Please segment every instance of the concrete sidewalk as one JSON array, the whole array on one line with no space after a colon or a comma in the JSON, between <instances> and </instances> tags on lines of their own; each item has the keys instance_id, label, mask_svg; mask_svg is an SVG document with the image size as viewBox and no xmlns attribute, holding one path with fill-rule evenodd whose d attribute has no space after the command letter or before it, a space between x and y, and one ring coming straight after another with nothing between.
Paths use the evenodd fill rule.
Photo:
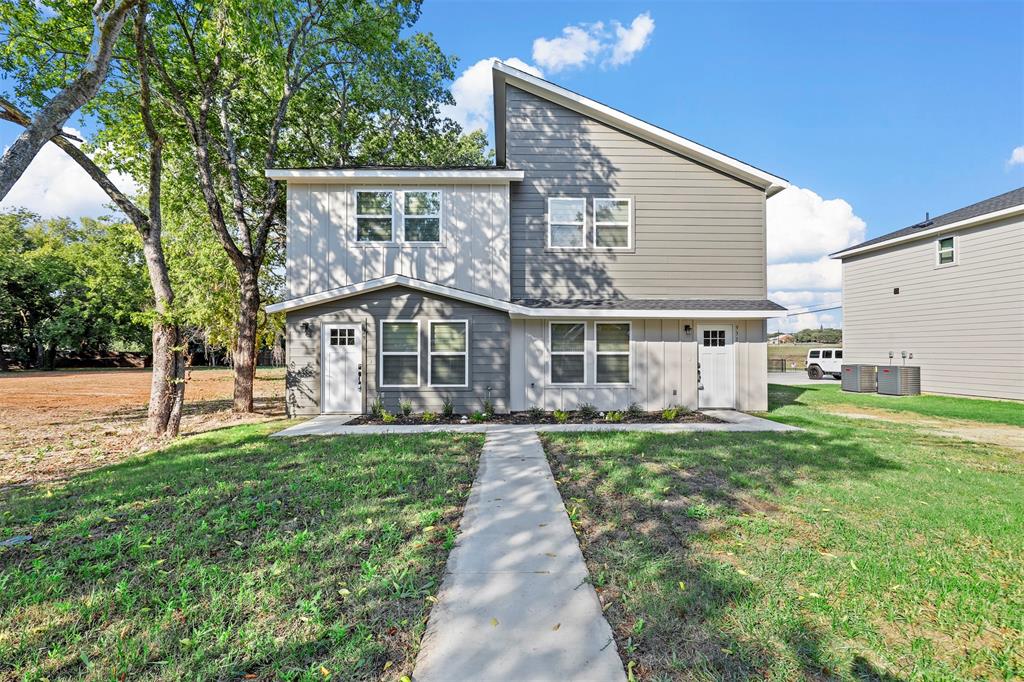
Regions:
<instances>
[{"instance_id":1,"label":"concrete sidewalk","mask_svg":"<svg viewBox=\"0 0 1024 682\"><path fill-rule=\"evenodd\" d=\"M438 601L431 613L413 677L418 682L456 682L472 680L553 681L585 680L591 682L626 680L611 632L593 587L586 581L588 573L576 538L534 428L507 426L489 431L475 481L463 515L458 542L449 557Z\"/></svg>"}]
</instances>

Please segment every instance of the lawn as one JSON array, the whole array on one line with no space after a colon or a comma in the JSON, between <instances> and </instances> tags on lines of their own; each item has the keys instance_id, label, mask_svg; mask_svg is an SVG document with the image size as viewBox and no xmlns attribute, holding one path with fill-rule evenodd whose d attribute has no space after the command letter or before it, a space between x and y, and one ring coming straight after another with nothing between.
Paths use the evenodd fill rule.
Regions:
<instances>
[{"instance_id":1,"label":"lawn","mask_svg":"<svg viewBox=\"0 0 1024 682\"><path fill-rule=\"evenodd\" d=\"M807 429L787 434L702 433L663 435L641 433L544 435L546 449L622 656L637 679L1012 679L1024 676L1024 457L1020 451L938 436L911 424L837 417L822 411L831 401L848 398L830 389L772 386L770 417ZM977 400L919 399L907 403L960 419L984 412Z\"/></svg>"},{"instance_id":2,"label":"lawn","mask_svg":"<svg viewBox=\"0 0 1024 682\"><path fill-rule=\"evenodd\" d=\"M409 673L482 447L482 436L442 434L277 440L266 438L276 425L242 425L185 439L150 455L78 476L60 485L13 488L0 494L0 539L30 532L34 543L0 550L0 679L346 679L395 679Z\"/></svg>"}]
</instances>

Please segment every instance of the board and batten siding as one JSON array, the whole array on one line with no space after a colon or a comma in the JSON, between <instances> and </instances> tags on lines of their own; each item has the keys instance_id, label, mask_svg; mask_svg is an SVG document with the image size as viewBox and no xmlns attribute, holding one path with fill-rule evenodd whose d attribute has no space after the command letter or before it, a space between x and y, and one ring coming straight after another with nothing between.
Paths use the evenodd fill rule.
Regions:
<instances>
[{"instance_id":1,"label":"board and batten siding","mask_svg":"<svg viewBox=\"0 0 1024 682\"><path fill-rule=\"evenodd\" d=\"M286 274L288 298L295 298L394 274L398 274L504 300L510 297L509 266L508 185L427 185L389 184L383 185L288 183L287 216L287 261ZM356 242L355 193L356 189L365 190L381 189L396 190L438 189L442 191L441 241L438 245ZM402 229L396 220L395 231Z\"/></svg>"},{"instance_id":2,"label":"board and batten siding","mask_svg":"<svg viewBox=\"0 0 1024 682\"><path fill-rule=\"evenodd\" d=\"M512 411L531 408L575 410L583 403L591 403L601 410L624 410L634 401L646 410L660 410L673 404L696 410L698 404L697 364L698 350L695 331L700 324L733 324L735 330L736 388L737 410L762 411L767 409L767 346L766 323L762 320L712 320L632 319L631 360L631 384L627 386L604 386L594 383L595 320L559 318L556 322L586 322L586 366L587 386L559 386L550 384L549 319L512 319L511 324L510 392ZM687 324L692 328L688 335L685 330Z\"/></svg>"},{"instance_id":3,"label":"board and batten siding","mask_svg":"<svg viewBox=\"0 0 1024 682\"><path fill-rule=\"evenodd\" d=\"M361 324L363 336L363 410L367 411L371 402L380 395L389 411L397 411L399 400L410 400L415 411L431 410L439 413L444 397L452 399L456 412L467 413L482 409L484 400L490 397L497 412L508 412L508 392L509 320L507 313L442 297L423 294L404 287L391 287L287 313L287 344L287 406L289 415L319 414L321 399L321 328L324 323ZM383 320L420 320L420 387L379 389L379 323ZM468 320L469 346L469 384L467 388L431 387L427 384L429 355L428 320ZM308 333L302 329L308 323Z\"/></svg>"},{"instance_id":4,"label":"board and batten siding","mask_svg":"<svg viewBox=\"0 0 1024 682\"><path fill-rule=\"evenodd\" d=\"M507 166L526 171L525 181L511 184L511 264L513 298L558 298L581 297L764 299L767 295L766 267L765 195L764 191L517 88L506 85ZM554 197L587 197L587 250L557 251L546 247L547 199ZM596 249L592 245L593 197L614 197L633 199L634 225L633 247L627 251Z\"/></svg>"},{"instance_id":5,"label":"board and batten siding","mask_svg":"<svg viewBox=\"0 0 1024 682\"><path fill-rule=\"evenodd\" d=\"M888 352L893 350L899 365L901 350L914 355L906 364L921 366L922 390L928 392L1017 399L1024 399L1024 221L1019 217L956 232L957 265L936 267L936 238L926 238L843 259L844 354L846 363L889 364Z\"/></svg>"}]
</instances>

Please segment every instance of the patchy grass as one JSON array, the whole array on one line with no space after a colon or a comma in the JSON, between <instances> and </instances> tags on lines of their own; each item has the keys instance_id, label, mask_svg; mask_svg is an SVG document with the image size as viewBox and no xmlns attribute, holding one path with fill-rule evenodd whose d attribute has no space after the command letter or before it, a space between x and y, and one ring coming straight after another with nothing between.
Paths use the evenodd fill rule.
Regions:
<instances>
[{"instance_id":1,"label":"patchy grass","mask_svg":"<svg viewBox=\"0 0 1024 682\"><path fill-rule=\"evenodd\" d=\"M905 396L897 397L866 393L855 393L843 392L838 384L826 385L808 385L793 387L769 385L769 392L779 392L778 400L774 401L814 407L836 407L844 405L894 411L948 419L965 420L1024 427L1024 404L1012 401L974 399L935 395Z\"/></svg>"},{"instance_id":2,"label":"patchy grass","mask_svg":"<svg viewBox=\"0 0 1024 682\"><path fill-rule=\"evenodd\" d=\"M272 426L249 424L190 438L132 461L79 476L60 486L10 489L0 497L0 539L27 532L35 536L33 544L0 550L0 678L165 679L386 679L408 674L447 555L446 530L455 528L471 483L483 438L478 435L442 434L268 440Z\"/></svg>"},{"instance_id":3,"label":"patchy grass","mask_svg":"<svg viewBox=\"0 0 1024 682\"><path fill-rule=\"evenodd\" d=\"M796 387L772 387L772 418L807 429L804 433L544 434L546 449L623 658L639 679L1012 679L1024 676L1024 491L1022 455L1010 449L937 437L912 425L840 418L820 411L836 393ZM977 414L981 406L974 400L960 400L962 413ZM952 409L954 399L942 399L942 409Z\"/></svg>"}]
</instances>

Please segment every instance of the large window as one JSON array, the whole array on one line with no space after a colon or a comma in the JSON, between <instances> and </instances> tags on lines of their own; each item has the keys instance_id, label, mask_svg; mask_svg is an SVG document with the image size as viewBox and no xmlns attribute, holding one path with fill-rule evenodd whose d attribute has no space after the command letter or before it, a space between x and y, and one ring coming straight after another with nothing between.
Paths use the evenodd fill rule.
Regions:
<instances>
[{"instance_id":1,"label":"large window","mask_svg":"<svg viewBox=\"0 0 1024 682\"><path fill-rule=\"evenodd\" d=\"M594 243L595 247L627 249L631 246L631 200L615 198L596 198L594 202Z\"/></svg>"},{"instance_id":2,"label":"large window","mask_svg":"<svg viewBox=\"0 0 1024 682\"><path fill-rule=\"evenodd\" d=\"M419 385L419 360L420 356L419 339L419 321L407 321L387 320L381 322L380 342L381 346L381 387L403 387Z\"/></svg>"},{"instance_id":3,"label":"large window","mask_svg":"<svg viewBox=\"0 0 1024 682\"><path fill-rule=\"evenodd\" d=\"M549 198L548 203L548 246L556 248L581 249L585 248L585 224L586 200L582 198Z\"/></svg>"},{"instance_id":4,"label":"large window","mask_svg":"<svg viewBox=\"0 0 1024 682\"><path fill-rule=\"evenodd\" d=\"M430 321L429 371L428 383L432 386L466 386L468 382L468 321Z\"/></svg>"},{"instance_id":5,"label":"large window","mask_svg":"<svg viewBox=\"0 0 1024 682\"><path fill-rule=\"evenodd\" d=\"M585 384L585 323L580 323L551 323L549 329L551 357L551 383L556 384Z\"/></svg>"},{"instance_id":6,"label":"large window","mask_svg":"<svg viewBox=\"0 0 1024 682\"><path fill-rule=\"evenodd\" d=\"M630 384L630 353L631 325L628 321L619 323L596 323L596 384Z\"/></svg>"},{"instance_id":7,"label":"large window","mask_svg":"<svg viewBox=\"0 0 1024 682\"><path fill-rule=\"evenodd\" d=\"M403 191L403 239L407 242L440 242L440 234L441 192L436 190L414 191Z\"/></svg>"},{"instance_id":8,"label":"large window","mask_svg":"<svg viewBox=\"0 0 1024 682\"><path fill-rule=\"evenodd\" d=\"M941 238L937 242L937 265L951 265L956 263L956 241L954 237Z\"/></svg>"},{"instance_id":9,"label":"large window","mask_svg":"<svg viewBox=\"0 0 1024 682\"><path fill-rule=\"evenodd\" d=\"M378 191L356 190L356 223L357 241L364 242L393 242L393 191Z\"/></svg>"}]
</instances>

